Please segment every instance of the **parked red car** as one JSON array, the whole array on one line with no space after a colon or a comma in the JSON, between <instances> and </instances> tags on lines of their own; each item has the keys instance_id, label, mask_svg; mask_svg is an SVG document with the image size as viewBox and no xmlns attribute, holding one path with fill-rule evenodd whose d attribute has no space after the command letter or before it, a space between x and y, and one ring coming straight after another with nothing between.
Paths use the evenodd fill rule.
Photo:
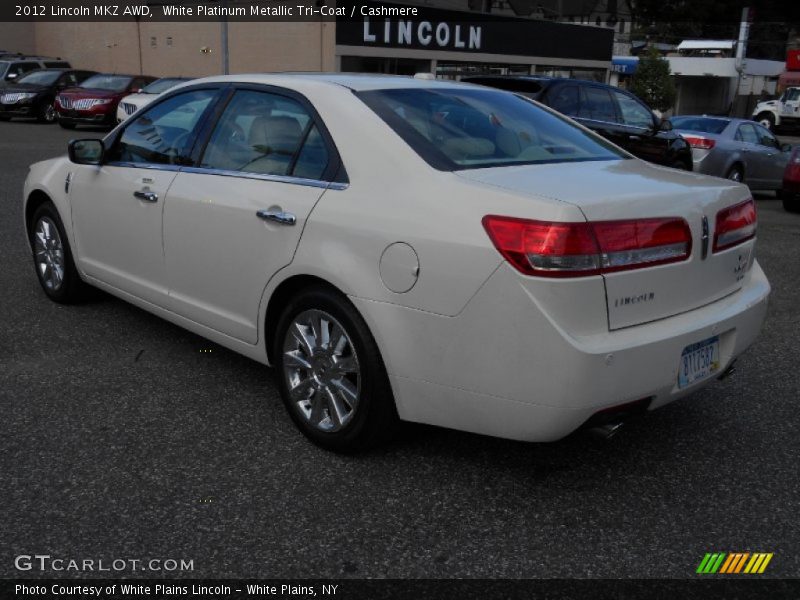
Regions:
<instances>
[{"instance_id":1,"label":"parked red car","mask_svg":"<svg viewBox=\"0 0 800 600\"><path fill-rule=\"evenodd\" d=\"M785 168L782 187L783 203L784 208L790 212L800 212L800 145L794 147L792 154Z\"/></svg>"},{"instance_id":2,"label":"parked red car","mask_svg":"<svg viewBox=\"0 0 800 600\"><path fill-rule=\"evenodd\" d=\"M79 124L106 126L116 125L116 113L118 105L121 99L129 94L137 92L156 78L148 76L109 74L98 74L82 82L80 86L67 89L59 93L56 98L55 107L58 114L59 124L65 129L73 129Z\"/></svg>"}]
</instances>

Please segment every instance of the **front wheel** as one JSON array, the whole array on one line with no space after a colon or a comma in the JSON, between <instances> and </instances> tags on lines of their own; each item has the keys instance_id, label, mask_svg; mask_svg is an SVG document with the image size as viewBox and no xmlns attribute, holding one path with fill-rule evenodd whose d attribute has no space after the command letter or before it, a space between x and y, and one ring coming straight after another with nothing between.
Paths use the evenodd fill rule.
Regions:
<instances>
[{"instance_id":1,"label":"front wheel","mask_svg":"<svg viewBox=\"0 0 800 600\"><path fill-rule=\"evenodd\" d=\"M279 319L274 338L274 355L282 398L293 421L308 438L321 447L338 452L352 452L366 449L391 437L399 421L385 370L375 341L362 317L345 297L325 287L313 287L303 291L291 300Z\"/></svg>"},{"instance_id":2,"label":"front wheel","mask_svg":"<svg viewBox=\"0 0 800 600\"><path fill-rule=\"evenodd\" d=\"M80 278L74 263L68 239L65 233L62 221L54 205L50 202L45 202L35 211L31 224L29 235L37 276L44 292L53 301L66 304L73 303L81 299L85 290L85 285Z\"/></svg>"}]
</instances>

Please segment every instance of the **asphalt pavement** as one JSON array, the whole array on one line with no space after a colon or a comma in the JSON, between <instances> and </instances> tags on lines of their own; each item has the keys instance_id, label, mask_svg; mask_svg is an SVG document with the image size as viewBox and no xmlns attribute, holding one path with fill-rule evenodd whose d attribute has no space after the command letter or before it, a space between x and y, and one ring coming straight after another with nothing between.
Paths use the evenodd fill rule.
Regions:
<instances>
[{"instance_id":1,"label":"asphalt pavement","mask_svg":"<svg viewBox=\"0 0 800 600\"><path fill-rule=\"evenodd\" d=\"M0 463L0 577L71 575L14 568L16 556L37 554L76 560L192 560L193 570L171 574L195 577L692 577L706 551L774 552L766 576L800 577L798 434L800 299L800 215L787 214L770 194L758 195L759 229L757 255L773 286L768 319L761 339L740 359L734 376L692 396L629 423L616 438L602 443L582 434L551 444L524 444L423 426L408 427L395 443L359 457L340 456L317 449L295 430L281 403L270 370L105 294L79 307L50 303L38 286L22 225L22 185L30 163L65 152L68 138L101 134L17 121L0 124ZM121 575L150 575L154 573L122 571Z\"/></svg>"}]
</instances>

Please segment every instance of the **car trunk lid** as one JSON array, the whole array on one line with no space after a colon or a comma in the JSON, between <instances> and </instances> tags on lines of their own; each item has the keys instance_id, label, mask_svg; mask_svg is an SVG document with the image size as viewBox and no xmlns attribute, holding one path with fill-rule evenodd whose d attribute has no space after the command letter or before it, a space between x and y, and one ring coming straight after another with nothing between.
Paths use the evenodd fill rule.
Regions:
<instances>
[{"instance_id":1,"label":"car trunk lid","mask_svg":"<svg viewBox=\"0 0 800 600\"><path fill-rule=\"evenodd\" d=\"M745 273L752 263L753 239L715 254L713 247L715 220L719 211L749 199L749 191L743 186L723 180L650 165L637 159L493 168L458 171L459 176L477 182L529 195L544 196L577 206L589 222L680 217L688 223L692 239L692 250L689 259L679 262L603 274L606 290L609 328L614 330L672 316L713 302L738 290Z\"/></svg>"}]
</instances>

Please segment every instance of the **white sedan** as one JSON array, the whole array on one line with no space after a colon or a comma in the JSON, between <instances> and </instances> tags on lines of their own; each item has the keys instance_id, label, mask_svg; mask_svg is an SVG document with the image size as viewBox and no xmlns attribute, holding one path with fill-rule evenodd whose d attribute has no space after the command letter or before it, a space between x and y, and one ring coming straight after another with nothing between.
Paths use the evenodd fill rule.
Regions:
<instances>
[{"instance_id":1,"label":"white sedan","mask_svg":"<svg viewBox=\"0 0 800 600\"><path fill-rule=\"evenodd\" d=\"M634 412L656 409L715 381L756 338L764 320L770 286L755 258L756 211L747 187L733 182L656 166L640 161L557 113L507 92L463 84L384 76L275 74L206 78L176 87L102 140L73 140L68 156L33 164L24 189L25 224L40 284L52 300L68 303L79 299L86 285L93 285L277 370L283 399L294 422L313 442L340 452L364 448L388 436L402 419L520 440L553 441L586 424L617 422Z\"/></svg>"},{"instance_id":2,"label":"white sedan","mask_svg":"<svg viewBox=\"0 0 800 600\"><path fill-rule=\"evenodd\" d=\"M161 94L178 85L183 82L190 81L190 78L176 77L170 78L161 78L154 81L135 94L131 94L123 98L118 105L116 116L118 123L124 121L138 110L151 103Z\"/></svg>"}]
</instances>

